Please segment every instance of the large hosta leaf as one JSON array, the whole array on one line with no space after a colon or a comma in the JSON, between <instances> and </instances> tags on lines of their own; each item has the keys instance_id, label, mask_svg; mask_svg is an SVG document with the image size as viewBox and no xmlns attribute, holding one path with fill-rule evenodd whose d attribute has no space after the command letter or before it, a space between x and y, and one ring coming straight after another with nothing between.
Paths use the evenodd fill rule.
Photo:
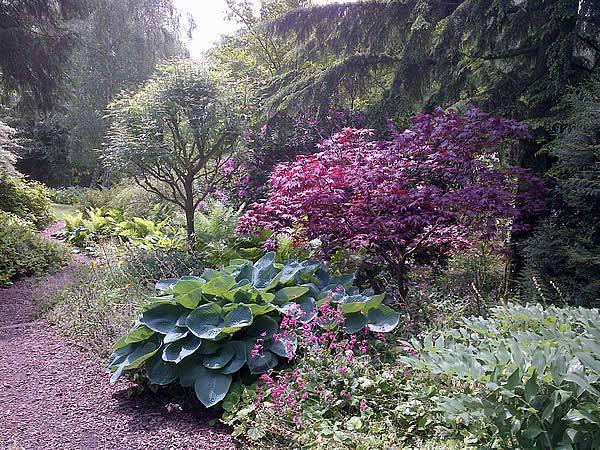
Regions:
<instances>
[{"instance_id":1,"label":"large hosta leaf","mask_svg":"<svg viewBox=\"0 0 600 450\"><path fill-rule=\"evenodd\" d=\"M357 333L366 327L368 323L368 319L364 314L359 312L360 313L351 313L345 315L344 328L344 332L351 334Z\"/></svg>"},{"instance_id":2,"label":"large hosta leaf","mask_svg":"<svg viewBox=\"0 0 600 450\"><path fill-rule=\"evenodd\" d=\"M163 334L167 334L170 332L176 331L176 324L179 318L185 310L180 305L176 305L163 303L158 304L150 307L144 311L140 319L140 322L152 330Z\"/></svg>"},{"instance_id":3,"label":"large hosta leaf","mask_svg":"<svg viewBox=\"0 0 600 450\"><path fill-rule=\"evenodd\" d=\"M113 350L117 350L128 345L133 343L145 341L149 339L155 332L149 328L143 325L139 325L131 330L129 333L117 341L113 346Z\"/></svg>"},{"instance_id":4,"label":"large hosta leaf","mask_svg":"<svg viewBox=\"0 0 600 450\"><path fill-rule=\"evenodd\" d=\"M288 336L282 335L270 345L269 350L279 356L289 359L293 358L295 356L298 344L296 336L292 335Z\"/></svg>"},{"instance_id":5,"label":"large hosta leaf","mask_svg":"<svg viewBox=\"0 0 600 450\"><path fill-rule=\"evenodd\" d=\"M176 326L173 330L166 334L163 340L163 343L166 344L177 341L184 338L189 335L189 331L187 328Z\"/></svg>"},{"instance_id":6,"label":"large hosta leaf","mask_svg":"<svg viewBox=\"0 0 600 450\"><path fill-rule=\"evenodd\" d=\"M246 350L247 364L252 374L259 374L264 373L274 368L278 365L279 360L275 354L268 350L263 350L259 352L256 356L252 357L252 351L254 347L255 343L251 341L246 341Z\"/></svg>"},{"instance_id":7,"label":"large hosta leaf","mask_svg":"<svg viewBox=\"0 0 600 450\"><path fill-rule=\"evenodd\" d=\"M188 387L193 386L196 381L198 377L205 369L201 358L197 357L195 355L181 361L176 367L179 375L179 381L182 387Z\"/></svg>"},{"instance_id":8,"label":"large hosta leaf","mask_svg":"<svg viewBox=\"0 0 600 450\"><path fill-rule=\"evenodd\" d=\"M252 324L253 319L253 315L251 309L246 306L240 306L225 315L223 325L223 330L224 332L232 334L242 328L247 327Z\"/></svg>"},{"instance_id":9,"label":"large hosta leaf","mask_svg":"<svg viewBox=\"0 0 600 450\"><path fill-rule=\"evenodd\" d=\"M206 294L214 296L224 296L226 292L230 290L236 283L235 278L231 276L227 275L221 275L214 278L209 281L203 286L202 291Z\"/></svg>"},{"instance_id":10,"label":"large hosta leaf","mask_svg":"<svg viewBox=\"0 0 600 450\"><path fill-rule=\"evenodd\" d=\"M147 376L151 384L160 385L168 385L177 379L176 365L163 361L160 355L156 354L146 362L145 367Z\"/></svg>"},{"instance_id":11,"label":"large hosta leaf","mask_svg":"<svg viewBox=\"0 0 600 450\"><path fill-rule=\"evenodd\" d=\"M210 355L206 355L203 362L204 366L210 369L220 369L224 367L231 361L235 354L235 349L233 345L229 342L225 342L215 353Z\"/></svg>"},{"instance_id":12,"label":"large hosta leaf","mask_svg":"<svg viewBox=\"0 0 600 450\"><path fill-rule=\"evenodd\" d=\"M204 368L204 370L200 371L194 385L194 389L197 397L205 407L209 407L213 406L222 400L228 392L231 385L232 379L231 375L219 373L209 369Z\"/></svg>"},{"instance_id":13,"label":"large hosta leaf","mask_svg":"<svg viewBox=\"0 0 600 450\"><path fill-rule=\"evenodd\" d=\"M222 328L223 320L221 316L222 312L222 308L215 303L209 303L200 306L191 312L186 319L186 323L191 332L198 337L202 339L216 340L222 338Z\"/></svg>"},{"instance_id":14,"label":"large hosta leaf","mask_svg":"<svg viewBox=\"0 0 600 450\"><path fill-rule=\"evenodd\" d=\"M246 335L247 337L252 338L271 339L278 330L278 323L274 319L268 316L264 315L255 318L251 326L247 328Z\"/></svg>"},{"instance_id":15,"label":"large hosta leaf","mask_svg":"<svg viewBox=\"0 0 600 450\"><path fill-rule=\"evenodd\" d=\"M221 373L228 374L232 374L236 372L241 369L247 360L246 353L246 346L244 342L240 341L231 341L230 344L234 350L234 354L232 359L220 370Z\"/></svg>"},{"instance_id":16,"label":"large hosta leaf","mask_svg":"<svg viewBox=\"0 0 600 450\"><path fill-rule=\"evenodd\" d=\"M161 280L156 283L155 288L157 290L164 291L169 289L173 286L178 282L178 279L172 278L168 279L165 279Z\"/></svg>"},{"instance_id":17,"label":"large hosta leaf","mask_svg":"<svg viewBox=\"0 0 600 450\"><path fill-rule=\"evenodd\" d=\"M367 317L369 322L368 326L371 331L384 333L392 331L399 324L400 314L395 311L391 308L385 305L381 305L377 308L369 309Z\"/></svg>"},{"instance_id":18,"label":"large hosta leaf","mask_svg":"<svg viewBox=\"0 0 600 450\"><path fill-rule=\"evenodd\" d=\"M201 339L193 335L189 335L184 338L174 342L170 343L164 347L162 354L162 359L165 361L177 364L185 358L193 354L199 348L202 343Z\"/></svg>"},{"instance_id":19,"label":"large hosta leaf","mask_svg":"<svg viewBox=\"0 0 600 450\"><path fill-rule=\"evenodd\" d=\"M303 269L303 264L297 261L287 261L282 268L280 282L284 284L294 279L297 274Z\"/></svg>"},{"instance_id":20,"label":"large hosta leaf","mask_svg":"<svg viewBox=\"0 0 600 450\"><path fill-rule=\"evenodd\" d=\"M252 276L252 284L258 289L264 289L271 285L275 280L278 274L277 270L274 266L275 256L275 252L268 252L254 264L254 270Z\"/></svg>"},{"instance_id":21,"label":"large hosta leaf","mask_svg":"<svg viewBox=\"0 0 600 450\"><path fill-rule=\"evenodd\" d=\"M142 363L156 354L160 347L160 340L154 336L149 341L130 344L115 351L109 359L109 365L111 369L115 369L110 381L113 383L120 377L124 370L132 369L140 367Z\"/></svg>"},{"instance_id":22,"label":"large hosta leaf","mask_svg":"<svg viewBox=\"0 0 600 450\"><path fill-rule=\"evenodd\" d=\"M294 286L290 287L285 287L279 290L275 294L275 302L278 304L282 304L291 301L300 297L308 292L309 288L305 286Z\"/></svg>"}]
</instances>

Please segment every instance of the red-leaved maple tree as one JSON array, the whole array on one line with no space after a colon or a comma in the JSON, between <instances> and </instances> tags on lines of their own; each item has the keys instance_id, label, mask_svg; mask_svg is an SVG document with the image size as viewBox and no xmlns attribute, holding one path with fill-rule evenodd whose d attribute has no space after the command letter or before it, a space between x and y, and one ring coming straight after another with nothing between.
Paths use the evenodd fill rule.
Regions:
<instances>
[{"instance_id":1,"label":"red-leaved maple tree","mask_svg":"<svg viewBox=\"0 0 600 450\"><path fill-rule=\"evenodd\" d=\"M289 233L299 240L321 239L325 251L333 251L339 248L364 248L381 261L396 278L402 290L405 285L407 270L411 261L426 263L469 247L476 241L496 241L525 226L521 221L523 215L540 212L544 209L542 181L524 169L502 167L498 154L508 151L519 140L530 137L526 125L515 121L491 116L473 107L463 114L438 110L413 117L411 128L385 141L373 141L371 130L346 128L320 144L318 153L298 157L294 162L281 164L275 167L269 178L267 199L252 206L239 221L238 230L243 233L264 229Z\"/></svg>"}]
</instances>

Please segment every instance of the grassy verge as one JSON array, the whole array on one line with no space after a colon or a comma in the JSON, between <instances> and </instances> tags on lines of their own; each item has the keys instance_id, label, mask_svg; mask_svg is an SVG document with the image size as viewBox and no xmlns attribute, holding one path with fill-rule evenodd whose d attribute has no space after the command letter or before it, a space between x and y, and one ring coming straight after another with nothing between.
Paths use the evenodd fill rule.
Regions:
<instances>
[{"instance_id":1,"label":"grassy verge","mask_svg":"<svg viewBox=\"0 0 600 450\"><path fill-rule=\"evenodd\" d=\"M58 220L65 220L74 216L78 213L78 209L74 206L65 204L55 203L51 204L51 208L55 215Z\"/></svg>"}]
</instances>

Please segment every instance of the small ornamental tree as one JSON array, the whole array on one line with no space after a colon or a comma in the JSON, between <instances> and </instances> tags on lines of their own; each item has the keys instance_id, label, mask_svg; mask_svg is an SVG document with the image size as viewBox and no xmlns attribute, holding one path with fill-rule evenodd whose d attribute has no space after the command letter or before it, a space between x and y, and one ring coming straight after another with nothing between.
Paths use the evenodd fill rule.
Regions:
<instances>
[{"instance_id":1,"label":"small ornamental tree","mask_svg":"<svg viewBox=\"0 0 600 450\"><path fill-rule=\"evenodd\" d=\"M463 114L438 110L415 117L411 128L386 141L371 141L371 131L346 128L320 144L320 152L276 166L269 179L269 194L265 201L253 204L239 222L238 229L242 233L262 229L290 233L300 240L321 239L324 250L330 252L344 247L365 249L396 278L402 298L406 293L407 272L412 262L430 263L453 252L470 247L475 240L495 240L505 237L508 231L521 229L525 226L518 221L524 212L533 213L543 210L542 181L520 168L501 168L498 155L520 139L530 137L525 124L490 116L474 108Z\"/></svg>"},{"instance_id":2,"label":"small ornamental tree","mask_svg":"<svg viewBox=\"0 0 600 450\"><path fill-rule=\"evenodd\" d=\"M239 135L238 116L225 97L206 74L188 62L181 62L160 67L155 75L137 92L125 92L109 105L109 117L111 123L102 159L108 166L133 178L139 186L158 195L164 200L175 204L185 211L188 243L194 244L194 212L202 200L237 173L236 154L236 145Z\"/></svg>"}]
</instances>

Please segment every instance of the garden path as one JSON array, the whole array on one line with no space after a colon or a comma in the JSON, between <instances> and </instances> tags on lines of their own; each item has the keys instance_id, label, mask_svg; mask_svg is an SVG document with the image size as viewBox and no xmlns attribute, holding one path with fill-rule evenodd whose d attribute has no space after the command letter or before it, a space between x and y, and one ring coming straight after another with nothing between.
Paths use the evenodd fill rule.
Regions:
<instances>
[{"instance_id":1,"label":"garden path","mask_svg":"<svg viewBox=\"0 0 600 450\"><path fill-rule=\"evenodd\" d=\"M70 282L74 264L81 263L81 258L76 258L65 270L45 278L42 282L43 290L31 279L20 280L8 289L0 289L0 450L36 450L40 449L65 450L112 449L124 450L235 449L235 444L223 426L209 424L216 422L216 416L200 408L191 410L160 395L151 395L127 397L127 381L110 387L103 360L67 343L55 333L45 320L36 320L33 298L41 293L45 295ZM57 225L45 232L47 237L57 229Z\"/></svg>"}]
</instances>

